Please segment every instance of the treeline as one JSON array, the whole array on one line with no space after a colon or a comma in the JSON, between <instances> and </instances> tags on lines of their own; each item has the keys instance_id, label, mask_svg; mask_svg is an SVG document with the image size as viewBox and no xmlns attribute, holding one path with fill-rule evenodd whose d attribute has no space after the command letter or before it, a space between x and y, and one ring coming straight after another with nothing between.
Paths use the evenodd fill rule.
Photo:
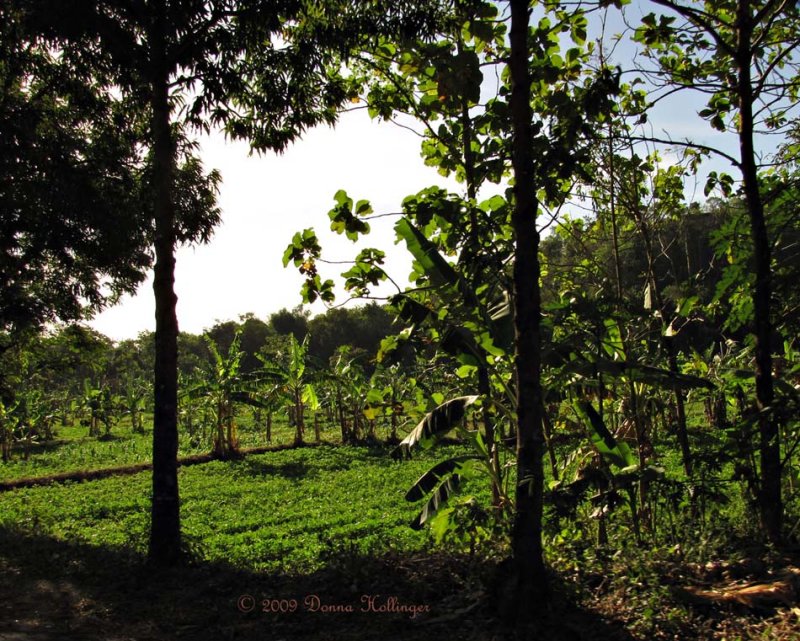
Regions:
<instances>
[{"instance_id":1,"label":"treeline","mask_svg":"<svg viewBox=\"0 0 800 641\"><path fill-rule=\"evenodd\" d=\"M252 373L264 365L259 358L277 360L278 354L287 350L287 336L292 335L299 344L308 338L308 357L317 369L327 368L332 357L345 346L349 356L370 372L374 369L380 341L392 332L393 315L385 307L371 303L360 307L332 309L313 318L299 307L279 310L263 321L252 314L244 314L236 321L218 322L201 335L181 332L178 341L178 367L183 380L188 380L211 365L214 359L209 342L221 353L227 353L236 337L242 354L240 366L243 373ZM0 398L7 409L26 394L66 400L84 394L87 384L95 389L107 389L113 394L122 396L130 385L149 385L154 365L154 334L145 331L136 338L116 342L83 324L71 324L43 333L29 336L25 342L7 346L0 357Z\"/></svg>"}]
</instances>

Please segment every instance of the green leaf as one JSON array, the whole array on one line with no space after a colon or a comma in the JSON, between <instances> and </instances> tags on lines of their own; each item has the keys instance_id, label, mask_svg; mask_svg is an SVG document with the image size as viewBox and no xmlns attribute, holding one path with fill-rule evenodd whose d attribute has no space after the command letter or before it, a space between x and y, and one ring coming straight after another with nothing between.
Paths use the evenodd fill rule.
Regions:
<instances>
[{"instance_id":1,"label":"green leaf","mask_svg":"<svg viewBox=\"0 0 800 641\"><path fill-rule=\"evenodd\" d=\"M315 388L310 384L306 384L303 389L302 393L302 397L303 403L309 407L312 411L316 411L320 408L320 403L317 396Z\"/></svg>"},{"instance_id":2,"label":"green leaf","mask_svg":"<svg viewBox=\"0 0 800 641\"><path fill-rule=\"evenodd\" d=\"M513 345L515 332L513 322L513 317L509 295L505 294L502 302L496 306L488 310L491 322L490 329L493 344L509 353L513 350Z\"/></svg>"},{"instance_id":3,"label":"green leaf","mask_svg":"<svg viewBox=\"0 0 800 641\"><path fill-rule=\"evenodd\" d=\"M636 462L628 445L622 442L617 442L605 425L599 414L589 402L579 401L574 404L576 410L583 417L590 429L590 435L593 444L603 457L607 459L611 464L623 469L635 465Z\"/></svg>"},{"instance_id":4,"label":"green leaf","mask_svg":"<svg viewBox=\"0 0 800 641\"><path fill-rule=\"evenodd\" d=\"M441 255L435 245L423 235L421 231L406 218L401 218L395 226L395 233L405 241L408 249L416 261L422 268L434 286L456 285L459 279L457 272Z\"/></svg>"},{"instance_id":5,"label":"green leaf","mask_svg":"<svg viewBox=\"0 0 800 641\"><path fill-rule=\"evenodd\" d=\"M699 296L692 296L686 298L682 300L679 307L677 311L678 316L687 317L692 310L696 307L699 301Z\"/></svg>"},{"instance_id":6,"label":"green leaf","mask_svg":"<svg viewBox=\"0 0 800 641\"><path fill-rule=\"evenodd\" d=\"M356 215L367 215L373 213L373 210L370 203L365 200L359 200L355 206L355 211Z\"/></svg>"},{"instance_id":7,"label":"green leaf","mask_svg":"<svg viewBox=\"0 0 800 641\"><path fill-rule=\"evenodd\" d=\"M624 360L625 356L624 345L617 320L607 318L604 322L607 336L603 342L603 347L608 354L614 358Z\"/></svg>"},{"instance_id":8,"label":"green leaf","mask_svg":"<svg viewBox=\"0 0 800 641\"><path fill-rule=\"evenodd\" d=\"M619 361L594 356L592 361L575 359L564 364L565 371L575 373L587 378L594 378L595 372L614 377L626 377L631 380L668 389L694 389L699 388L714 389L714 384L707 379L691 375L673 372L668 370L642 364Z\"/></svg>"},{"instance_id":9,"label":"green leaf","mask_svg":"<svg viewBox=\"0 0 800 641\"><path fill-rule=\"evenodd\" d=\"M464 455L444 460L438 463L420 477L408 491L405 496L405 501L414 502L421 500L430 492L447 476L453 473L460 473L466 461L480 460L481 457L477 455Z\"/></svg>"},{"instance_id":10,"label":"green leaf","mask_svg":"<svg viewBox=\"0 0 800 641\"><path fill-rule=\"evenodd\" d=\"M419 325L424 321L432 314L432 310L410 297L404 294L398 294L390 299L390 304L397 309L399 319L408 324Z\"/></svg>"},{"instance_id":11,"label":"green leaf","mask_svg":"<svg viewBox=\"0 0 800 641\"><path fill-rule=\"evenodd\" d=\"M464 396L451 399L438 406L424 417L420 422L408 435L390 454L396 460L407 458L411 458L411 453L414 448L419 447L426 449L432 446L444 436L455 428L465 416L466 408L477 400L479 396Z\"/></svg>"},{"instance_id":12,"label":"green leaf","mask_svg":"<svg viewBox=\"0 0 800 641\"><path fill-rule=\"evenodd\" d=\"M419 514L411 524L412 529L420 530L428 520L432 518L447 502L452 495L457 492L460 485L460 480L459 476L454 474L447 478L434 492Z\"/></svg>"}]
</instances>

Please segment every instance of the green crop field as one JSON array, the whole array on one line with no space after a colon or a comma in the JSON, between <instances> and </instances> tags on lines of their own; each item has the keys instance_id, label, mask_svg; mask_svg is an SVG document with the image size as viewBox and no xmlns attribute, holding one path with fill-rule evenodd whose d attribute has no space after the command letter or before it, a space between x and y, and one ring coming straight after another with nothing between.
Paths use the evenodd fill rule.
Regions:
<instances>
[{"instance_id":1,"label":"green crop field","mask_svg":"<svg viewBox=\"0 0 800 641\"><path fill-rule=\"evenodd\" d=\"M124 419L115 425L109 436L88 436L86 426L57 426L54 440L33 443L27 449L21 445L15 447L15 456L0 467L0 482L57 474L149 463L152 457L152 443L151 426L146 427L144 433L136 433L131 430L129 421ZM293 432L284 421L276 422L272 430L271 440L267 441L263 429L257 429L248 417L243 417L239 436L240 446L244 448L287 445L292 442ZM207 454L210 448L210 439L207 433L194 435L181 431L179 438L179 456ZM337 435L333 430L322 432L325 440L334 439Z\"/></svg>"},{"instance_id":2,"label":"green crop field","mask_svg":"<svg viewBox=\"0 0 800 641\"><path fill-rule=\"evenodd\" d=\"M182 521L186 538L196 559L228 563L244 569L291 572L318 570L331 547L351 546L355 551L366 553L391 549L420 550L430 542L430 533L413 531L408 525L418 508L403 499L406 490L443 452L426 455L401 464L390 460L387 449L347 448L320 446L255 455L234 461L219 461L181 469L179 479L182 497ZM0 526L27 534L145 552L149 527L150 475L146 473L49 487L22 489L0 495Z\"/></svg>"}]
</instances>

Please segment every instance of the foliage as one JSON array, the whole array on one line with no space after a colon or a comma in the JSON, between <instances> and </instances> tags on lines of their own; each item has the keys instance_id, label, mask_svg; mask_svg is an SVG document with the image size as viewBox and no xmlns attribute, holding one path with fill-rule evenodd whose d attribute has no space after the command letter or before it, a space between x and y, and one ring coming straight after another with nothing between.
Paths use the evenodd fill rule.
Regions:
<instances>
[{"instance_id":1,"label":"foliage","mask_svg":"<svg viewBox=\"0 0 800 641\"><path fill-rule=\"evenodd\" d=\"M1 256L0 331L16 333L57 320L76 321L116 301L122 293L134 293L151 262L144 187L146 162L138 145L141 122L126 102L113 92L104 77L96 76L69 55L60 55L45 43L31 40L25 30L24 15L19 6L4 6L0 11L0 84L3 88L0 103L0 200L0 232L5 240Z\"/></svg>"}]
</instances>

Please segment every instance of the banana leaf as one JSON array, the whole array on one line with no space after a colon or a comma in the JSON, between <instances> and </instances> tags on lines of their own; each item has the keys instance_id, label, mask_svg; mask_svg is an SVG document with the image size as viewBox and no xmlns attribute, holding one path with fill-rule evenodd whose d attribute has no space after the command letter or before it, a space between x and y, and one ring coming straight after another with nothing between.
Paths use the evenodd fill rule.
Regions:
<instances>
[{"instance_id":1,"label":"banana leaf","mask_svg":"<svg viewBox=\"0 0 800 641\"><path fill-rule=\"evenodd\" d=\"M714 389L714 384L707 379L691 375L673 372L668 370L647 365L625 361L617 361L600 357L594 357L592 361L584 360L573 360L565 363L565 370L574 373L590 378L594 377L596 372L613 377L626 377L633 381L648 384L667 389L692 389L699 388Z\"/></svg>"},{"instance_id":2,"label":"banana leaf","mask_svg":"<svg viewBox=\"0 0 800 641\"><path fill-rule=\"evenodd\" d=\"M405 500L411 502L419 501L435 488L445 477L455 472L462 470L465 462L475 460L481 460L481 457L477 455L465 455L454 457L440 462L421 476L409 490L405 496Z\"/></svg>"},{"instance_id":3,"label":"banana leaf","mask_svg":"<svg viewBox=\"0 0 800 641\"><path fill-rule=\"evenodd\" d=\"M457 492L460 485L460 478L457 474L453 474L437 487L431 497L411 524L411 529L420 530L428 520L432 518L447 502L452 495Z\"/></svg>"},{"instance_id":4,"label":"banana leaf","mask_svg":"<svg viewBox=\"0 0 800 641\"><path fill-rule=\"evenodd\" d=\"M488 310L491 322L490 331L493 340L496 345L510 354L513 350L515 332L513 322L513 318L510 300L506 294L503 302Z\"/></svg>"},{"instance_id":5,"label":"banana leaf","mask_svg":"<svg viewBox=\"0 0 800 641\"><path fill-rule=\"evenodd\" d=\"M264 400L261 396L251 392L243 391L235 391L230 394L231 401L255 407L268 409L270 407L270 403Z\"/></svg>"},{"instance_id":6,"label":"banana leaf","mask_svg":"<svg viewBox=\"0 0 800 641\"><path fill-rule=\"evenodd\" d=\"M433 285L438 286L455 285L459 279L458 274L450 263L443 258L434 244L423 235L421 231L406 218L401 218L395 226L395 231L406 243L408 250L430 279Z\"/></svg>"},{"instance_id":7,"label":"banana leaf","mask_svg":"<svg viewBox=\"0 0 800 641\"><path fill-rule=\"evenodd\" d=\"M419 325L424 321L432 314L432 310L410 297L404 294L397 294L391 298L390 302L392 306L396 307L398 311L398 317L404 322L413 325Z\"/></svg>"},{"instance_id":8,"label":"banana leaf","mask_svg":"<svg viewBox=\"0 0 800 641\"><path fill-rule=\"evenodd\" d=\"M427 414L419 423L391 453L392 458L396 460L411 458L413 449L419 447L426 449L432 446L448 433L456 427L463 418L466 412L466 408L477 400L478 396L464 396L451 399L443 403Z\"/></svg>"},{"instance_id":9,"label":"banana leaf","mask_svg":"<svg viewBox=\"0 0 800 641\"><path fill-rule=\"evenodd\" d=\"M592 443L602 456L612 464L623 469L636 465L634 457L628 445L623 442L618 442L607 428L599 414L589 402L579 401L574 404L576 410L586 421L590 429Z\"/></svg>"}]
</instances>

